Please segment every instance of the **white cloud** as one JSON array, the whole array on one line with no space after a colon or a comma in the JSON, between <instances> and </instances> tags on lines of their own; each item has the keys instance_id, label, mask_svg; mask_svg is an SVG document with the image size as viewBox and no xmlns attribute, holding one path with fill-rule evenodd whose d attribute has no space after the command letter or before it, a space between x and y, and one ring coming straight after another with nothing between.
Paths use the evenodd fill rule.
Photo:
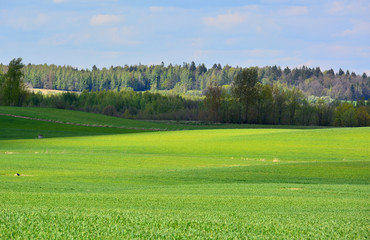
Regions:
<instances>
[{"instance_id":1,"label":"white cloud","mask_svg":"<svg viewBox=\"0 0 370 240\"><path fill-rule=\"evenodd\" d=\"M249 35L253 33L257 33L259 35L267 35L273 32L277 32L281 31L282 27L279 23L279 19L281 19L280 12L276 11L279 14L275 14L275 10L273 11L270 9L265 9L257 5L248 5L244 6L230 9L225 13L211 17L207 17L203 18L204 25L209 29L233 32L238 35ZM228 44L232 44L233 41L228 41L227 45ZM295 13L299 12L295 8ZM304 10L300 9L301 13Z\"/></svg>"},{"instance_id":2,"label":"white cloud","mask_svg":"<svg viewBox=\"0 0 370 240\"><path fill-rule=\"evenodd\" d=\"M124 17L120 15L112 15L107 14L103 15L96 15L92 17L91 16L90 23L92 25L102 25L115 23L119 23L123 21L124 19Z\"/></svg>"},{"instance_id":3,"label":"white cloud","mask_svg":"<svg viewBox=\"0 0 370 240\"><path fill-rule=\"evenodd\" d=\"M286 8L281 11L281 14L287 16L295 16L304 15L308 13L308 8L304 6L291 6Z\"/></svg>"},{"instance_id":4,"label":"white cloud","mask_svg":"<svg viewBox=\"0 0 370 240\"><path fill-rule=\"evenodd\" d=\"M66 33L61 33L46 37L39 40L39 44L49 46L77 45L82 45L88 43L100 43L112 45L112 44L134 46L140 43L132 38L137 34L132 28L128 27L108 27L110 28L94 29L88 29L82 32ZM91 37L94 36L94 38Z\"/></svg>"},{"instance_id":5,"label":"white cloud","mask_svg":"<svg viewBox=\"0 0 370 240\"><path fill-rule=\"evenodd\" d=\"M56 34L52 36L44 38L42 38L39 42L41 45L58 46L69 44L75 44L73 45L83 44L87 42L91 39L91 35L89 33L85 32L76 32L78 33L64 34Z\"/></svg>"},{"instance_id":6,"label":"white cloud","mask_svg":"<svg viewBox=\"0 0 370 240\"><path fill-rule=\"evenodd\" d=\"M205 40L202 38L194 38L191 40L191 44L192 48L198 49L203 48L205 44Z\"/></svg>"},{"instance_id":7,"label":"white cloud","mask_svg":"<svg viewBox=\"0 0 370 240\"><path fill-rule=\"evenodd\" d=\"M208 56L212 54L212 51L206 50L196 50L192 52L192 54L191 59L198 62L203 61L208 58L210 57Z\"/></svg>"},{"instance_id":8,"label":"white cloud","mask_svg":"<svg viewBox=\"0 0 370 240\"><path fill-rule=\"evenodd\" d=\"M152 12L156 12L171 11L177 9L173 7L156 6L152 6L148 9Z\"/></svg>"},{"instance_id":9,"label":"white cloud","mask_svg":"<svg viewBox=\"0 0 370 240\"><path fill-rule=\"evenodd\" d=\"M245 15L238 13L229 13L225 14L219 15L215 17L206 17L203 19L206 26L214 28L225 29L235 28L236 27L243 23L246 19L246 15Z\"/></svg>"},{"instance_id":10,"label":"white cloud","mask_svg":"<svg viewBox=\"0 0 370 240\"><path fill-rule=\"evenodd\" d=\"M289 0L261 0L262 3L273 4L279 4L289 2Z\"/></svg>"},{"instance_id":11,"label":"white cloud","mask_svg":"<svg viewBox=\"0 0 370 240\"><path fill-rule=\"evenodd\" d=\"M272 57L280 55L283 52L279 50L263 49L252 49L254 50L250 50L246 51L246 54L253 57Z\"/></svg>"},{"instance_id":12,"label":"white cloud","mask_svg":"<svg viewBox=\"0 0 370 240\"><path fill-rule=\"evenodd\" d=\"M134 46L139 44L141 42L133 40L132 41L132 37L135 35L135 31L132 28L128 27L124 27L120 28L116 27L114 27L106 30L104 37L104 39L106 39L115 44L127 45Z\"/></svg>"},{"instance_id":13,"label":"white cloud","mask_svg":"<svg viewBox=\"0 0 370 240\"><path fill-rule=\"evenodd\" d=\"M225 44L228 45L233 45L238 44L241 40L238 38L229 38L225 40Z\"/></svg>"},{"instance_id":14,"label":"white cloud","mask_svg":"<svg viewBox=\"0 0 370 240\"><path fill-rule=\"evenodd\" d=\"M118 51L109 51L107 52L103 52L102 54L107 58L115 58L119 57L123 55L123 53Z\"/></svg>"},{"instance_id":15,"label":"white cloud","mask_svg":"<svg viewBox=\"0 0 370 240\"><path fill-rule=\"evenodd\" d=\"M344 2L338 1L334 1L331 6L329 10L329 12L333 14L342 12L346 10L346 4L345 6Z\"/></svg>"},{"instance_id":16,"label":"white cloud","mask_svg":"<svg viewBox=\"0 0 370 240\"><path fill-rule=\"evenodd\" d=\"M354 0L352 1L335 1L330 4L328 11L329 13L334 15L343 14L349 15L350 14L364 14L368 15L368 13L370 9L370 2L367 0Z\"/></svg>"},{"instance_id":17,"label":"white cloud","mask_svg":"<svg viewBox=\"0 0 370 240\"><path fill-rule=\"evenodd\" d=\"M320 54L322 56L327 55L333 57L351 58L352 57L370 57L370 46L353 46L334 44L322 44L320 45L316 45L311 47L311 52L316 52Z\"/></svg>"},{"instance_id":18,"label":"white cloud","mask_svg":"<svg viewBox=\"0 0 370 240\"><path fill-rule=\"evenodd\" d=\"M260 10L260 6L256 5L246 5L241 8L244 10L251 11L255 11Z\"/></svg>"},{"instance_id":19,"label":"white cloud","mask_svg":"<svg viewBox=\"0 0 370 240\"><path fill-rule=\"evenodd\" d=\"M296 66L294 67L299 68L300 68L304 66L309 67L316 67L314 66L313 65L313 61L311 60L307 61L305 63L299 64Z\"/></svg>"},{"instance_id":20,"label":"white cloud","mask_svg":"<svg viewBox=\"0 0 370 240\"><path fill-rule=\"evenodd\" d=\"M47 15L43 14L38 14L35 20L34 21L35 24L38 25L42 25L48 22L49 18Z\"/></svg>"},{"instance_id":21,"label":"white cloud","mask_svg":"<svg viewBox=\"0 0 370 240\"><path fill-rule=\"evenodd\" d=\"M218 62L221 61L216 59L224 58L226 59L230 57L238 59L245 59L254 60L251 62L252 66L253 61L258 62L262 62L260 61L267 57L271 59L276 58L282 55L283 51L271 49L254 49L250 50L195 50L191 53L193 53L192 57L194 60L201 61L208 59L213 62L216 61ZM227 64L233 64L232 62L224 63Z\"/></svg>"},{"instance_id":22,"label":"white cloud","mask_svg":"<svg viewBox=\"0 0 370 240\"><path fill-rule=\"evenodd\" d=\"M151 12L159 12L164 11L165 7L157 6L152 6L149 8Z\"/></svg>"},{"instance_id":23,"label":"white cloud","mask_svg":"<svg viewBox=\"0 0 370 240\"><path fill-rule=\"evenodd\" d=\"M34 29L39 28L47 24L50 19L50 17L45 14L41 13L34 16L13 16L15 15L10 16L7 20L8 23L14 27L17 28L25 30L30 30Z\"/></svg>"},{"instance_id":24,"label":"white cloud","mask_svg":"<svg viewBox=\"0 0 370 240\"><path fill-rule=\"evenodd\" d=\"M349 29L348 29L344 31L339 34L341 36L357 36L370 35L370 22L356 22L353 24L353 28Z\"/></svg>"}]
</instances>

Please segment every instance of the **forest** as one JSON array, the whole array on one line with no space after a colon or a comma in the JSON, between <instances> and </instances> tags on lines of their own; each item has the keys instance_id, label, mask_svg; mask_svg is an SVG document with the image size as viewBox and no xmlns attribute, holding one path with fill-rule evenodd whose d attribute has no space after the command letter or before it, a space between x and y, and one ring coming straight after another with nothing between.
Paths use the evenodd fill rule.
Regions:
<instances>
[{"instance_id":1,"label":"forest","mask_svg":"<svg viewBox=\"0 0 370 240\"><path fill-rule=\"evenodd\" d=\"M62 67L42 65L23 65L21 58L11 60L8 66L3 66L0 75L0 104L12 106L47 107L77 110L133 119L162 120L189 120L205 122L319 126L370 126L370 107L368 103L368 90L370 80L365 73L361 76L340 70L336 75L333 70L323 72L318 68L313 69L304 67L291 70L287 68L282 71L277 66L261 68L254 67L244 68L215 65L209 70L203 65L195 66L194 62L189 65L179 66L149 66L120 67L100 70L94 67L91 71L74 69L70 67ZM78 91L52 95L44 95L39 92L27 92L27 85L31 82L33 86ZM188 90L199 90L205 97L184 97L178 94ZM157 93L157 89L172 89L172 91ZM314 95L320 90L321 94ZM128 81L126 75L130 76ZM343 93L343 98L339 97Z\"/></svg>"},{"instance_id":2,"label":"forest","mask_svg":"<svg viewBox=\"0 0 370 240\"><path fill-rule=\"evenodd\" d=\"M193 62L180 65L175 65L169 64L167 67L163 62L159 65L138 65L130 66L126 65L99 69L95 65L90 69L78 69L70 66L42 65L37 65L29 64L24 66L23 71L25 83L34 88L39 88L74 91L81 92L84 90L92 91L109 90L119 91L123 89L131 89L135 91L142 91L171 90L177 93L188 93L192 91L198 91L200 96L213 83L222 86L226 86L231 85L235 77L240 73L243 68L238 66L234 67L227 65L214 64L211 68L207 68L204 64L197 65ZM337 73L332 69L322 71L319 67L311 68L304 66L292 69L288 67L283 68L275 66L258 67L258 82L269 85L278 84L283 85L289 88L296 88L301 90L305 97L329 97L336 100L345 100L354 101L363 98L368 100L370 93L370 78L364 73L359 75L354 72L346 71L339 69ZM7 72L7 66L0 64L0 71Z\"/></svg>"}]
</instances>

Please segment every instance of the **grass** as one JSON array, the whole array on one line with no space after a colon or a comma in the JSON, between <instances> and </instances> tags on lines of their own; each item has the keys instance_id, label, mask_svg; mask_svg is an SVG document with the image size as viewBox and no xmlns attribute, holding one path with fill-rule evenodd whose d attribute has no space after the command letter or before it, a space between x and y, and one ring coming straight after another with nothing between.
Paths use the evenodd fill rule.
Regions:
<instances>
[{"instance_id":1,"label":"grass","mask_svg":"<svg viewBox=\"0 0 370 240\"><path fill-rule=\"evenodd\" d=\"M310 129L318 127L306 126L268 125L242 124L216 124L208 123L210 124L195 122L158 121L145 121L126 119L98 114L60 109L50 108L12 107L0 106L0 114L8 114L28 117L47 120L57 121L65 123L84 124L95 126L104 126L122 128L128 128L152 130L183 130L206 129L224 129L257 128L283 128L290 129L294 128L299 129Z\"/></svg>"},{"instance_id":2,"label":"grass","mask_svg":"<svg viewBox=\"0 0 370 240\"><path fill-rule=\"evenodd\" d=\"M151 122L133 120L114 117L98 114L60 109L50 108L38 108L16 107L8 107L0 106L0 113L9 114L28 117L47 120L57 121L65 123L83 124L87 124L93 126L106 126L111 127L134 128L140 128L144 129L157 128L164 129L166 128L166 124L149 123Z\"/></svg>"},{"instance_id":3,"label":"grass","mask_svg":"<svg viewBox=\"0 0 370 240\"><path fill-rule=\"evenodd\" d=\"M45 138L56 137L88 136L99 135L110 135L114 134L135 133L144 132L145 130L115 128L101 127L75 126L75 125L54 123L52 122L38 121L7 116L0 116L0 128L1 130L0 139L33 139L38 138L39 135L43 135Z\"/></svg>"},{"instance_id":4,"label":"grass","mask_svg":"<svg viewBox=\"0 0 370 240\"><path fill-rule=\"evenodd\" d=\"M39 92L44 95L53 95L60 94L68 92L80 93L78 92L62 90L45 89L39 88L30 88L32 89L27 89L30 91L35 93L39 93Z\"/></svg>"},{"instance_id":5,"label":"grass","mask_svg":"<svg viewBox=\"0 0 370 240\"><path fill-rule=\"evenodd\" d=\"M73 238L86 239L94 238L167 239L367 239L369 235L370 159L370 128L292 129L225 129L154 132L108 128L85 127L0 116L0 230L0 239L69 239ZM51 138L35 139L33 134L49 130ZM29 137L22 131L22 127L32 133ZM21 173L20 177L13 176L17 172ZM52 112L56 118L60 112Z\"/></svg>"}]
</instances>

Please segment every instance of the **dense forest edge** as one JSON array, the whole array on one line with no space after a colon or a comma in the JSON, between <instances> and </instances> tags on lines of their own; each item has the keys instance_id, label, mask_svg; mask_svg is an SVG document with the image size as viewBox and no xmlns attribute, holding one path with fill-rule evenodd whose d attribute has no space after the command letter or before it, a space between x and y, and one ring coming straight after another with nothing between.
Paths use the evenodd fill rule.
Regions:
<instances>
[{"instance_id":1,"label":"dense forest edge","mask_svg":"<svg viewBox=\"0 0 370 240\"><path fill-rule=\"evenodd\" d=\"M207 68L204 64L197 65L193 62L180 65L149 65L119 66L99 69L95 65L90 69L80 69L69 66L43 65L37 65L29 64L24 66L22 71L24 82L31 87L37 88L61 90L81 92L85 90L90 91L112 90L119 91L124 90L145 91L171 91L178 94L186 93L200 95L212 84L228 87L232 84L235 78L244 68L238 67L234 67L227 65L214 64L211 68ZM370 94L370 78L364 73L358 76L355 72L345 71L341 69L337 72L332 69L322 71L319 67L311 68L304 66L297 68L291 69L287 67L283 69L276 66L257 67L258 73L258 82L265 85L279 84L291 89L295 87L301 90L305 97L328 97L332 99L353 101L361 99L368 99ZM0 63L0 71L7 72L8 66Z\"/></svg>"},{"instance_id":2,"label":"dense forest edge","mask_svg":"<svg viewBox=\"0 0 370 240\"><path fill-rule=\"evenodd\" d=\"M21 58L14 59L7 65L0 65L0 104L10 106L47 107L76 110L134 119L167 120L190 120L208 122L321 126L370 126L370 107L368 102L370 79L366 74L358 75L341 69L336 74L332 69L322 72L320 68L309 68L305 67L283 70L279 67L252 67L246 68L215 65L208 70L202 63L196 67L195 63L171 66L159 65L147 66L143 65L105 68L99 69L94 66L91 70L85 69L78 70L69 66L41 65L24 65ZM39 92L28 92L30 87L77 91L45 96ZM183 97L183 93L197 95L200 97Z\"/></svg>"}]
</instances>

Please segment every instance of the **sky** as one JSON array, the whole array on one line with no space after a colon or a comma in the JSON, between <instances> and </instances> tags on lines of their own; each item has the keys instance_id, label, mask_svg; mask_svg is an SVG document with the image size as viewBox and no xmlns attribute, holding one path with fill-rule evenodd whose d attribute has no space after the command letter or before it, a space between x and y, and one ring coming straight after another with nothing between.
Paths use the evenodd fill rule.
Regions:
<instances>
[{"instance_id":1,"label":"sky","mask_svg":"<svg viewBox=\"0 0 370 240\"><path fill-rule=\"evenodd\" d=\"M143 64L148 65L165 63L165 65L189 63L193 61L197 64L203 63L208 67L216 64L246 67L255 66L277 66L294 68L304 65L310 67L321 67L322 71L332 68L337 72L340 68L361 74L365 72L370 76L370 0L194 0L15 0L0 0L0 63L7 64L14 58L22 57L24 63L43 64L70 65L74 67L91 69L94 64L100 68L104 67Z\"/></svg>"}]
</instances>

